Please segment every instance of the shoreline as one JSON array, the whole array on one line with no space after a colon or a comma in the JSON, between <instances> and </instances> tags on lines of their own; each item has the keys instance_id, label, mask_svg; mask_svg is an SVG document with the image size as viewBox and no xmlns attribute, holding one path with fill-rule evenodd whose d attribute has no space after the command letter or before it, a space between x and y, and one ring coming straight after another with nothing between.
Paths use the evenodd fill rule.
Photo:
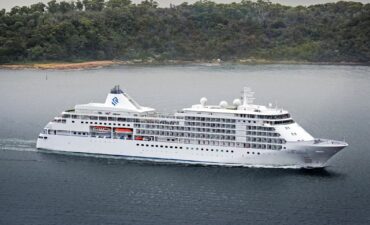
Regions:
<instances>
[{"instance_id":1,"label":"shoreline","mask_svg":"<svg viewBox=\"0 0 370 225\"><path fill-rule=\"evenodd\" d=\"M365 63L351 62L313 62L305 61L283 60L279 61L260 59L242 59L226 61L216 60L196 60L192 61L180 60L173 60L157 61L150 59L152 60L129 60L125 61L121 60L106 60L96 61L74 62L47 62L15 64L4 64L0 65L0 69L21 70L25 69L48 70L74 70L95 69L102 68L119 65L193 65L200 65L199 64L208 66L228 64L243 65L257 65L282 64L289 65L287 64L298 65L355 65L370 66L370 62Z\"/></svg>"}]
</instances>

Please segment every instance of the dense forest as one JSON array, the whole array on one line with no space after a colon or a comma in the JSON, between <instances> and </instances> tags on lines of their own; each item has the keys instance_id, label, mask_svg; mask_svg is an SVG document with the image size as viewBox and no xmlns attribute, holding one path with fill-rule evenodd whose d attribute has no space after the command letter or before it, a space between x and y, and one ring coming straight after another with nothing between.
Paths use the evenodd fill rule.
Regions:
<instances>
[{"instance_id":1,"label":"dense forest","mask_svg":"<svg viewBox=\"0 0 370 225\"><path fill-rule=\"evenodd\" d=\"M162 61L163 60L210 60L214 59L229 60L250 58L274 60L290 60L320 62L370 62L370 5L354 2L341 2L316 5L291 7L260 0L256 1L243 0L239 3L221 4L203 0L192 4L185 3L164 8L158 7L158 3L152 0L147 0L135 5L129 0L93 0L59 1L52 0L46 4L39 3L26 7L15 7L8 11L4 9L0 11L0 63L43 61L68 61L113 59L126 60L137 59Z\"/></svg>"}]
</instances>

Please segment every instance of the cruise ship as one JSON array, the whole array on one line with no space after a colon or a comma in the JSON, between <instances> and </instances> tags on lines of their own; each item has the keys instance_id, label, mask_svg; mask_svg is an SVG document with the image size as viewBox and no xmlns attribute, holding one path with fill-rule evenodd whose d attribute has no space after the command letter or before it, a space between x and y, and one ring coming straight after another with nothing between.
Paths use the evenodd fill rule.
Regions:
<instances>
[{"instance_id":1,"label":"cruise ship","mask_svg":"<svg viewBox=\"0 0 370 225\"><path fill-rule=\"evenodd\" d=\"M326 166L329 159L349 144L342 141L315 138L294 121L288 111L274 107L270 104L266 106L253 104L253 92L248 88L244 88L241 97L236 99L230 104L223 100L217 105L209 105L206 98L201 98L199 103L183 109L171 115L162 114L157 112L153 108L141 106L117 85L108 94L105 103L92 103L75 105L74 109L66 110L47 124L38 137L37 144L38 149L61 153L73 153L123 157L128 159L191 164L255 167L280 168L322 168Z\"/></svg>"}]
</instances>

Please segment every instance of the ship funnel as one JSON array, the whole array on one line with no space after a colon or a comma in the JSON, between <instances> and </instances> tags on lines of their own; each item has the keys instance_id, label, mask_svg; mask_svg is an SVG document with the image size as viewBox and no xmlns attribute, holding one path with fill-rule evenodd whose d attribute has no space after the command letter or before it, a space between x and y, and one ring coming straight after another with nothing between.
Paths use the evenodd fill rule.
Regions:
<instances>
[{"instance_id":1,"label":"ship funnel","mask_svg":"<svg viewBox=\"0 0 370 225\"><path fill-rule=\"evenodd\" d=\"M140 110L141 108L141 106L133 99L126 93L121 90L119 86L120 85L117 85L113 87L107 97L105 103L107 106L111 106L119 108L123 108L128 109L133 111Z\"/></svg>"}]
</instances>

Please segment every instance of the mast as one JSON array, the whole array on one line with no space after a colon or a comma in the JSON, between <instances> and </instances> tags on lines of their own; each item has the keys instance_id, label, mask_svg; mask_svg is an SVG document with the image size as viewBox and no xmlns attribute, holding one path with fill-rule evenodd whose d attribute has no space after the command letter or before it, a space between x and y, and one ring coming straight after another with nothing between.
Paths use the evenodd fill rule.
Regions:
<instances>
[{"instance_id":1,"label":"mast","mask_svg":"<svg viewBox=\"0 0 370 225\"><path fill-rule=\"evenodd\" d=\"M254 92L252 92L252 90L248 87L244 87L243 92L243 107L245 107L249 104L253 104L253 102L255 98L252 96L254 96Z\"/></svg>"}]
</instances>

